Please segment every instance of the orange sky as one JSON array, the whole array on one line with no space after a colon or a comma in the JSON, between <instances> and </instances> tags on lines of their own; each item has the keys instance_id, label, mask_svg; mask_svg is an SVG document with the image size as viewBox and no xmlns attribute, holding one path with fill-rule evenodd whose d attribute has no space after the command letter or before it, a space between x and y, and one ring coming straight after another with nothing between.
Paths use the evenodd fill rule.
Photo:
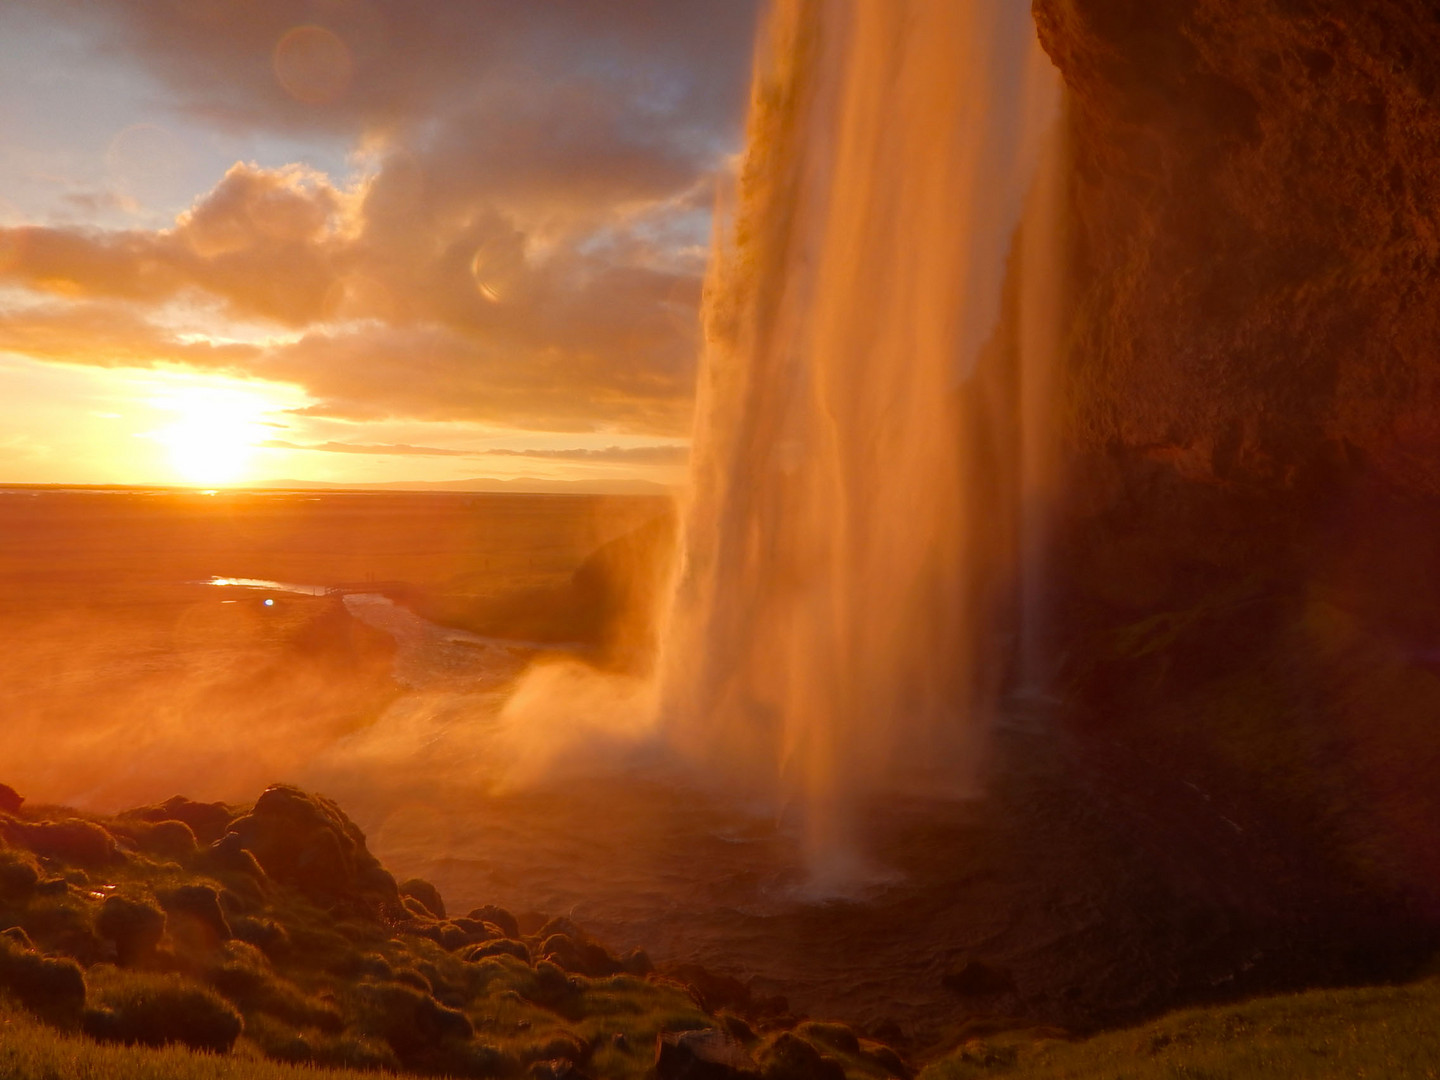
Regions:
<instances>
[{"instance_id":1,"label":"orange sky","mask_svg":"<svg viewBox=\"0 0 1440 1080\"><path fill-rule=\"evenodd\" d=\"M200 0L171 5L134 0L69 0L0 10L0 483L228 484L284 479L354 483L496 477L674 482L683 472L698 334L696 318L715 188L737 151L754 13L749 0L596 0L438 4L409 0Z\"/></svg>"}]
</instances>

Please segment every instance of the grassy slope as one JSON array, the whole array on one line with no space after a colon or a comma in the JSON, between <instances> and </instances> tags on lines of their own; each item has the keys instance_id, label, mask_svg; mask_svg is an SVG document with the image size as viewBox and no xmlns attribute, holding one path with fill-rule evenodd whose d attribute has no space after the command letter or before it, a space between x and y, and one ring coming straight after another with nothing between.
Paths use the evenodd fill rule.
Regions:
<instances>
[{"instance_id":1,"label":"grassy slope","mask_svg":"<svg viewBox=\"0 0 1440 1080\"><path fill-rule=\"evenodd\" d=\"M223 826L267 856L275 877L237 847L228 858L203 845L181 820L82 817L58 807L23 807L17 815L0 813L0 1018L0 1079L153 1074L113 1072L131 1054L71 1034L79 1029L106 1041L235 1050L239 1071L226 1071L215 1057L135 1051L133 1061L163 1064L174 1076L287 1076L286 1063L451 1076L512 1076L564 1066L604 1080L641 1080L651 1072L659 1034L719 1027L727 1021L697 1003L702 994L686 983L655 975L642 954L617 959L563 918L523 934L510 915L494 908L451 919L434 919L417 903L408 908L347 878L338 854L332 870L339 891L328 892L296 870L349 842L356 866L370 865L358 833L337 807L290 789L275 789L249 813L219 804L151 807L146 812L188 815L210 836ZM830 1058L828 1077L887 1080L907 1072L891 1050L837 1025L809 1023L763 1008L753 1016L759 1032L731 1020L762 1069L795 1058ZM744 1012L743 996L708 976L692 976L715 984L708 993ZM5 1005L7 992L55 1026L47 1027Z\"/></svg>"},{"instance_id":2,"label":"grassy slope","mask_svg":"<svg viewBox=\"0 0 1440 1080\"><path fill-rule=\"evenodd\" d=\"M521 1070L536 1060L583 1059L594 1074L613 1078L642 1076L650 1064L658 1032L708 1027L716 1022L700 1010L681 986L622 974L590 978L541 963L532 965L506 956L469 962L403 927L321 912L298 893L270 886L269 899L251 898L252 916L285 928L273 957L238 939L196 949L166 937L166 947L137 969L94 960L95 928L102 897L113 892L152 905L154 894L183 885L207 885L230 898L246 884L241 874L206 872L135 850L125 862L91 870L110 879L104 886L70 867L85 886L67 888L62 895L0 900L0 927L21 926L50 955L86 957L87 1004L124 1008L166 971L195 991L219 986L244 1016L246 1038L241 1045L277 1060L465 1074ZM415 1046L383 1016L406 1005L375 994L409 986L413 1005L436 1007L430 987L465 1013L475 1033L435 1047ZM30 856L0 844L0 869ZM58 1046L61 1036L31 1034L21 1045ZM465 1048L497 1058L494 1068L470 1061ZM0 1079L15 1073L0 1055ZM399 1061L386 1044L399 1038ZM0 949L16 949L13 941L0 940ZM183 858L203 861L203 849ZM0 1034L0 1047L14 1041ZM68 869L52 859L50 869Z\"/></svg>"},{"instance_id":3,"label":"grassy slope","mask_svg":"<svg viewBox=\"0 0 1440 1080\"><path fill-rule=\"evenodd\" d=\"M376 1074L281 1064L261 1058L257 1049L242 1044L231 1057L197 1053L177 1046L155 1049L98 1043L79 1035L66 1034L44 1025L20 1009L0 1003L0 1076L8 1080L173 1080L358 1080L363 1077L373 1080Z\"/></svg>"},{"instance_id":4,"label":"grassy slope","mask_svg":"<svg viewBox=\"0 0 1440 1080\"><path fill-rule=\"evenodd\" d=\"M919 1080L959 1080L1000 1075L1030 1080L1130 1080L1187 1077L1220 1080L1255 1077L1316 1078L1351 1077L1398 1078L1440 1078L1440 977L1404 986L1317 991L1260 999L1235 1005L1181 1011L1139 1028L1108 1033L1080 1043L977 1040L923 1071Z\"/></svg>"},{"instance_id":5,"label":"grassy slope","mask_svg":"<svg viewBox=\"0 0 1440 1080\"><path fill-rule=\"evenodd\" d=\"M977 1040L922 1072L920 1080L968 1080L973 1077L1002 1076L1040 1080L1145 1080L1149 1078L1336 1077L1440 1077L1440 978L1407 986L1312 992L1257 1000L1239 1005L1182 1011L1140 1028L1109 1033L1080 1043ZM18 1009L0 1006L0 1075L9 1080L101 1080L352 1080L376 1074L292 1066L265 1060L243 1042L231 1057L219 1057L173 1047L157 1050L104 1045L42 1025Z\"/></svg>"}]
</instances>

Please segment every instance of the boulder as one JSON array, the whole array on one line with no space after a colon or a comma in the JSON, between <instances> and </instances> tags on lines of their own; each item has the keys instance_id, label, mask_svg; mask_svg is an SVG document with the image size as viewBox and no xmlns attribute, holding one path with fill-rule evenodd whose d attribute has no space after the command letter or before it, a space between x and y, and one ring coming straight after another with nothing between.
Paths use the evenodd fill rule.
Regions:
<instances>
[{"instance_id":1,"label":"boulder","mask_svg":"<svg viewBox=\"0 0 1440 1080\"><path fill-rule=\"evenodd\" d=\"M109 897L102 904L95 923L96 933L114 943L120 966L135 966L144 964L153 959L166 926L166 917L161 909L143 900L138 900L117 894Z\"/></svg>"},{"instance_id":2,"label":"boulder","mask_svg":"<svg viewBox=\"0 0 1440 1080\"><path fill-rule=\"evenodd\" d=\"M497 926L463 916L448 920L472 937L473 941L483 941L498 937L506 936Z\"/></svg>"},{"instance_id":3,"label":"boulder","mask_svg":"<svg viewBox=\"0 0 1440 1080\"><path fill-rule=\"evenodd\" d=\"M779 1035L761 1053L762 1075L765 1080L845 1080L845 1070L835 1059L822 1055L814 1046L793 1034L787 1032Z\"/></svg>"},{"instance_id":4,"label":"boulder","mask_svg":"<svg viewBox=\"0 0 1440 1080\"><path fill-rule=\"evenodd\" d=\"M494 905L485 905L474 909L468 913L468 918L481 922L489 923L498 928L504 937L516 939L522 936L516 917L507 910Z\"/></svg>"},{"instance_id":5,"label":"boulder","mask_svg":"<svg viewBox=\"0 0 1440 1080\"><path fill-rule=\"evenodd\" d=\"M494 956L509 955L527 964L531 962L531 955L527 946L521 941L505 938L497 938L472 946L461 953L461 958L467 961L476 962Z\"/></svg>"},{"instance_id":6,"label":"boulder","mask_svg":"<svg viewBox=\"0 0 1440 1080\"><path fill-rule=\"evenodd\" d=\"M113 836L101 826L93 822L73 818L59 821L22 822L11 820L0 823L0 836L13 845L27 849L36 854L66 864L95 867L111 865L124 860Z\"/></svg>"},{"instance_id":7,"label":"boulder","mask_svg":"<svg viewBox=\"0 0 1440 1080\"><path fill-rule=\"evenodd\" d=\"M264 791L250 812L231 822L231 832L221 842L231 842L250 852L269 878L295 889L322 907L374 918L402 918L405 912L394 880L368 851L363 833L331 800L285 785L275 785Z\"/></svg>"},{"instance_id":8,"label":"boulder","mask_svg":"<svg viewBox=\"0 0 1440 1080\"><path fill-rule=\"evenodd\" d=\"M544 938L538 949L538 954L570 972L591 977L602 977L618 973L623 970L622 965L602 947L584 938L577 939L566 933L555 933Z\"/></svg>"},{"instance_id":9,"label":"boulder","mask_svg":"<svg viewBox=\"0 0 1440 1080\"><path fill-rule=\"evenodd\" d=\"M455 952L469 945L478 943L476 936L468 932L457 924L448 921L440 924L440 934L438 943L448 951ZM484 941L483 935L479 940Z\"/></svg>"},{"instance_id":10,"label":"boulder","mask_svg":"<svg viewBox=\"0 0 1440 1080\"><path fill-rule=\"evenodd\" d=\"M85 1004L86 986L82 968L72 959L46 957L35 950L22 930L14 928L0 935L0 989L10 992L27 1008L45 1017L60 1020L77 1016Z\"/></svg>"},{"instance_id":11,"label":"boulder","mask_svg":"<svg viewBox=\"0 0 1440 1080\"><path fill-rule=\"evenodd\" d=\"M119 818L110 827L115 836L129 841L135 850L151 855L169 859L184 860L194 856L198 846L196 835L189 826L182 822L170 820L151 822Z\"/></svg>"},{"instance_id":12,"label":"boulder","mask_svg":"<svg viewBox=\"0 0 1440 1080\"><path fill-rule=\"evenodd\" d=\"M231 808L222 802L206 803L194 801L181 796L175 796L161 804L137 808L124 812L121 817L152 823L173 821L185 824L200 844L212 844L227 832L229 824L235 815Z\"/></svg>"},{"instance_id":13,"label":"boulder","mask_svg":"<svg viewBox=\"0 0 1440 1080\"><path fill-rule=\"evenodd\" d=\"M235 833L228 833L204 849L199 860L199 866L221 873L242 874L258 883L264 883L268 878L263 868L251 852L245 849L242 837Z\"/></svg>"},{"instance_id":14,"label":"boulder","mask_svg":"<svg viewBox=\"0 0 1440 1080\"><path fill-rule=\"evenodd\" d=\"M273 919L252 917L243 915L231 920L232 929L236 938L259 949L268 957L273 959L287 957L292 952L292 940L286 927Z\"/></svg>"},{"instance_id":15,"label":"boulder","mask_svg":"<svg viewBox=\"0 0 1440 1080\"><path fill-rule=\"evenodd\" d=\"M635 947L626 952L623 956L619 957L617 961L621 970L628 974L643 977L653 973L656 969L651 957L643 948Z\"/></svg>"},{"instance_id":16,"label":"boulder","mask_svg":"<svg viewBox=\"0 0 1440 1080\"><path fill-rule=\"evenodd\" d=\"M666 966L662 974L685 985L700 1008L708 1013L714 1013L721 1009L730 1009L744 1015L751 1014L753 1003L749 989L733 977L718 975L697 964L683 963Z\"/></svg>"},{"instance_id":17,"label":"boulder","mask_svg":"<svg viewBox=\"0 0 1440 1080\"><path fill-rule=\"evenodd\" d=\"M400 901L396 881L388 871L364 849L364 837L361 833L360 842L364 854L356 873L355 888L360 894L374 897L375 901L386 918L397 918L400 910Z\"/></svg>"},{"instance_id":18,"label":"boulder","mask_svg":"<svg viewBox=\"0 0 1440 1080\"><path fill-rule=\"evenodd\" d=\"M494 936L481 924L477 924L470 920L464 920L468 927L449 920L440 921L419 915L411 922L405 924L403 930L407 934L428 939L450 952L455 952L469 946L487 941ZM407 898L406 903L416 903Z\"/></svg>"},{"instance_id":19,"label":"boulder","mask_svg":"<svg viewBox=\"0 0 1440 1080\"><path fill-rule=\"evenodd\" d=\"M910 1080L914 1073L893 1048L883 1043L874 1042L862 1045L861 1056L873 1063L890 1075L905 1080Z\"/></svg>"},{"instance_id":20,"label":"boulder","mask_svg":"<svg viewBox=\"0 0 1440 1080\"><path fill-rule=\"evenodd\" d=\"M727 1032L713 1029L664 1033L658 1035L656 1045L655 1072L659 1080L758 1080L760 1073L758 1065L742 1044Z\"/></svg>"},{"instance_id":21,"label":"boulder","mask_svg":"<svg viewBox=\"0 0 1440 1080\"><path fill-rule=\"evenodd\" d=\"M83 1020L84 1031L96 1039L151 1046L179 1043L193 1049L219 1053L228 1053L243 1030L243 1019L231 1004L210 988L173 975L132 976L126 983L104 994L100 1006L86 1011Z\"/></svg>"},{"instance_id":22,"label":"boulder","mask_svg":"<svg viewBox=\"0 0 1440 1080\"><path fill-rule=\"evenodd\" d=\"M587 936L584 930L572 920L563 916L548 919L536 932L525 936L532 936L543 940L555 934L564 934L576 940L585 940Z\"/></svg>"},{"instance_id":23,"label":"boulder","mask_svg":"<svg viewBox=\"0 0 1440 1080\"><path fill-rule=\"evenodd\" d=\"M33 895L40 880L38 867L26 852L0 852L0 899L23 903Z\"/></svg>"},{"instance_id":24,"label":"boulder","mask_svg":"<svg viewBox=\"0 0 1440 1080\"><path fill-rule=\"evenodd\" d=\"M158 899L166 914L167 928L179 948L192 952L210 952L233 937L232 930L220 906L219 895L213 887L201 884L191 884L162 892Z\"/></svg>"},{"instance_id":25,"label":"boulder","mask_svg":"<svg viewBox=\"0 0 1440 1080\"><path fill-rule=\"evenodd\" d=\"M359 956L354 960L351 974L360 977L367 977L380 981L388 981L392 979L394 974L394 969L390 962L380 953L367 953Z\"/></svg>"},{"instance_id":26,"label":"boulder","mask_svg":"<svg viewBox=\"0 0 1440 1080\"><path fill-rule=\"evenodd\" d=\"M464 1013L444 1006L422 990L411 986L392 982L362 984L359 991L366 1005L365 1026L368 1032L383 1038L404 1063L416 1062L441 1043L468 1041L473 1035L473 1026Z\"/></svg>"},{"instance_id":27,"label":"boulder","mask_svg":"<svg viewBox=\"0 0 1440 1080\"><path fill-rule=\"evenodd\" d=\"M582 983L550 960L542 958L534 963L535 978L533 983L522 995L538 1005L564 1016L571 1016L582 987Z\"/></svg>"},{"instance_id":28,"label":"boulder","mask_svg":"<svg viewBox=\"0 0 1440 1080\"><path fill-rule=\"evenodd\" d=\"M399 884L398 889L400 895L418 901L432 918L444 920L447 915L442 897L434 885L422 879L413 878Z\"/></svg>"},{"instance_id":29,"label":"boulder","mask_svg":"<svg viewBox=\"0 0 1440 1080\"><path fill-rule=\"evenodd\" d=\"M0 813L17 814L25 800L12 788L4 784L0 784Z\"/></svg>"}]
</instances>

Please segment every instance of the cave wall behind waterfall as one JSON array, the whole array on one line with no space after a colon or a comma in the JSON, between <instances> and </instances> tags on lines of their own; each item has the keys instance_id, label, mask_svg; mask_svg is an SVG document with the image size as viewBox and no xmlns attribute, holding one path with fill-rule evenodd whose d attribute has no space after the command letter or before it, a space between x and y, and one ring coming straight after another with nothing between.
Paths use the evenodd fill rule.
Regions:
<instances>
[{"instance_id":1,"label":"cave wall behind waterfall","mask_svg":"<svg viewBox=\"0 0 1440 1080\"><path fill-rule=\"evenodd\" d=\"M1071 103L1074 308L1065 369L1066 494L1056 542L1057 650L1080 720L1132 749L1148 784L1193 792L1196 812L1221 814L1244 844L1312 854L1319 880L1346 881L1396 902L1432 926L1440 913L1440 343L1440 6L1412 0L1034 0L1039 37L1067 81Z\"/></svg>"},{"instance_id":2,"label":"cave wall behind waterfall","mask_svg":"<svg viewBox=\"0 0 1440 1080\"><path fill-rule=\"evenodd\" d=\"M1086 446L1122 445L1164 460L1194 478L1289 488L1335 463L1362 463L1394 486L1417 493L1440 494L1440 152L1440 8L1411 0L1038 0L1035 9L1043 42L1071 87L1074 114L1083 305L1078 329L1074 434Z\"/></svg>"}]
</instances>

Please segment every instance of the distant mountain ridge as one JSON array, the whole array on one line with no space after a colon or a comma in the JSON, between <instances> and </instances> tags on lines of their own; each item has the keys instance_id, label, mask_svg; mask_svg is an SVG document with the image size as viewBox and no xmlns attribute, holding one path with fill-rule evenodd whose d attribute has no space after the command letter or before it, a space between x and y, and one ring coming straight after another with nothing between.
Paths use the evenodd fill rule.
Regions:
<instances>
[{"instance_id":1,"label":"distant mountain ridge","mask_svg":"<svg viewBox=\"0 0 1440 1080\"><path fill-rule=\"evenodd\" d=\"M414 491L453 491L458 492L647 495L665 495L671 493L672 487L641 479L585 480L568 481L526 477L509 480L481 477L447 481L400 481L369 483L339 483L284 479L262 481L242 486L253 489Z\"/></svg>"}]
</instances>

